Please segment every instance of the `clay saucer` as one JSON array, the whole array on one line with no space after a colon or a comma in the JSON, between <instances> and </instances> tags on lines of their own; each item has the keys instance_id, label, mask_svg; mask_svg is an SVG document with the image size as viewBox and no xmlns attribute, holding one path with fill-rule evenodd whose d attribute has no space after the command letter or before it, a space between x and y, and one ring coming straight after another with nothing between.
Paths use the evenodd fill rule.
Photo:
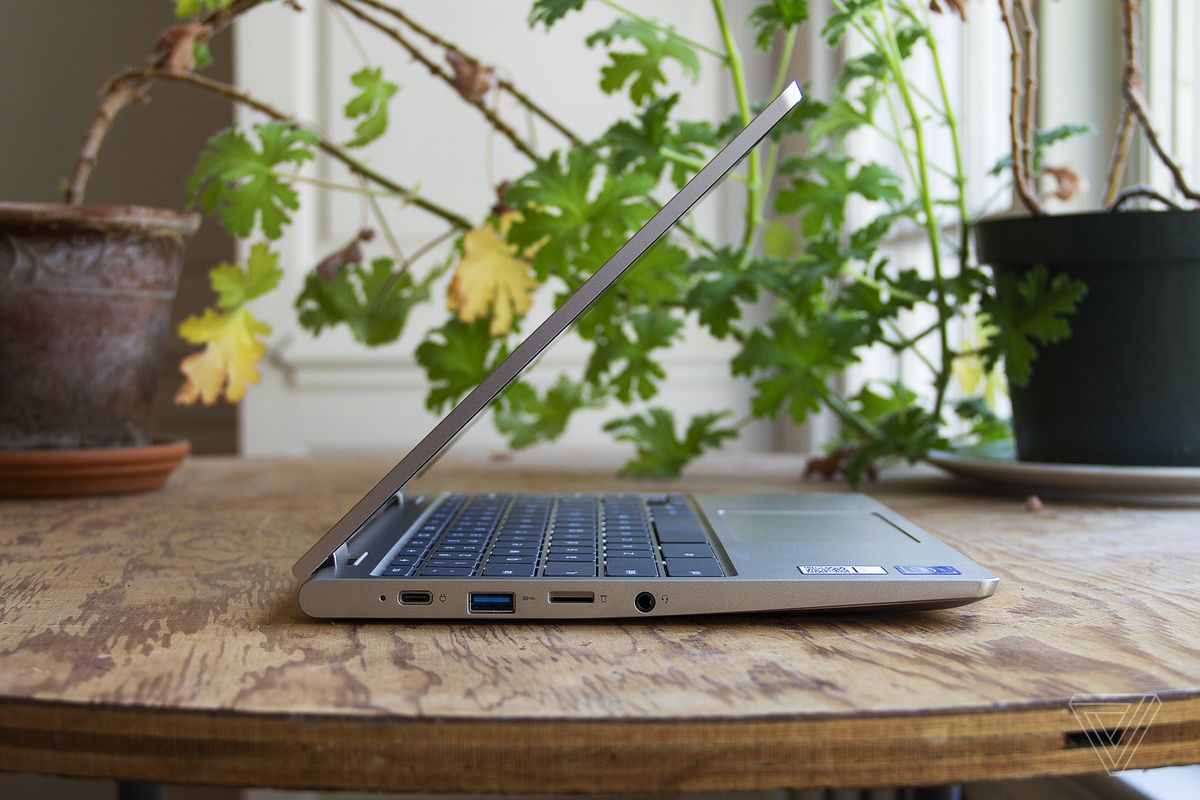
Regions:
<instances>
[{"instance_id":1,"label":"clay saucer","mask_svg":"<svg viewBox=\"0 0 1200 800\"><path fill-rule=\"evenodd\" d=\"M164 439L147 446L77 449L0 450L0 496L11 497L56 497L144 492L159 488L190 452L189 441L181 439Z\"/></svg>"}]
</instances>

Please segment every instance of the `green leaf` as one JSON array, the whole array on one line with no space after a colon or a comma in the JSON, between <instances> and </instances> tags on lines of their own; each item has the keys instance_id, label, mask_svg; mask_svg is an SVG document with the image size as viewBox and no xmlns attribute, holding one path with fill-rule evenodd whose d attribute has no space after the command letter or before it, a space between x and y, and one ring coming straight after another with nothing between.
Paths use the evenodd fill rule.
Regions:
<instances>
[{"instance_id":1,"label":"green leaf","mask_svg":"<svg viewBox=\"0 0 1200 800\"><path fill-rule=\"evenodd\" d=\"M1087 292L1087 284L1064 273L1057 273L1051 278L1045 265L1038 264L1019 275L1013 270L1002 270L996 275L994 292L985 294L981 300L980 309L988 324L996 329L982 352L986 369L990 371L1000 358L1004 358L1009 379L1015 386L1027 385L1037 355L1035 344L1052 344L1070 336L1069 318Z\"/></svg>"},{"instance_id":2,"label":"green leaf","mask_svg":"<svg viewBox=\"0 0 1200 800\"><path fill-rule=\"evenodd\" d=\"M874 19L879 8L878 0L842 0L837 11L831 14L822 29L821 35L831 47L837 47L848 32L858 21L869 25Z\"/></svg>"},{"instance_id":3,"label":"green leaf","mask_svg":"<svg viewBox=\"0 0 1200 800\"><path fill-rule=\"evenodd\" d=\"M923 459L932 450L945 449L949 444L940 432L941 422L919 405L909 404L891 410L878 419L874 425L876 435L861 440L845 467L845 475L852 486L857 486L879 460L890 458L901 458L910 463Z\"/></svg>"},{"instance_id":4,"label":"green leaf","mask_svg":"<svg viewBox=\"0 0 1200 800\"><path fill-rule=\"evenodd\" d=\"M857 105L844 96L837 96L812 123L809 136L814 142L829 138L839 142L849 133L861 127L871 126L879 100L883 97L885 89L883 83L875 82L864 86L859 96Z\"/></svg>"},{"instance_id":5,"label":"green leaf","mask_svg":"<svg viewBox=\"0 0 1200 800\"><path fill-rule=\"evenodd\" d=\"M480 382L491 371L494 356L498 354L500 340L489 336L487 320L478 320L469 324L463 323L453 317L440 327L431 331L415 352L417 361L424 369L431 383L425 404L430 411L440 412L447 404L453 404Z\"/></svg>"},{"instance_id":6,"label":"green leaf","mask_svg":"<svg viewBox=\"0 0 1200 800\"><path fill-rule=\"evenodd\" d=\"M721 427L716 424L730 412L716 412L699 415L692 418L682 438L677 437L673 413L663 408L653 408L644 414L615 419L605 424L604 430L615 433L617 439L635 445L635 457L628 462L622 470L623 474L642 477L673 477L679 474L686 464L707 450L718 448L726 441L737 437L738 431L733 427Z\"/></svg>"},{"instance_id":7,"label":"green leaf","mask_svg":"<svg viewBox=\"0 0 1200 800\"><path fill-rule=\"evenodd\" d=\"M394 341L400 337L411 309L428 298L430 293L428 284L415 282L408 270L398 270L392 258L383 257L372 260L369 265L344 265L331 280L314 272L307 274L303 289L295 303L301 326L317 335L327 327L345 324L356 340L369 346L376 346Z\"/></svg>"},{"instance_id":8,"label":"green leaf","mask_svg":"<svg viewBox=\"0 0 1200 800\"><path fill-rule=\"evenodd\" d=\"M527 384L518 383L506 388L501 407L497 409L495 419L498 430L508 438L509 445L516 450L538 443L554 441L564 433L573 414L577 411L587 408L597 408L600 404L592 398L586 385L573 381L568 375L560 375L556 383L547 390L543 397L539 398L535 390Z\"/></svg>"},{"instance_id":9,"label":"green leaf","mask_svg":"<svg viewBox=\"0 0 1200 800\"><path fill-rule=\"evenodd\" d=\"M841 312L814 314L808 319L773 318L766 327L753 331L731 364L734 375L760 376L754 383L756 392L752 399L752 410L756 416L772 417L785 408L797 424L802 423L810 412L818 410L819 400L827 394L826 385L829 377L856 360L853 349L864 342L866 332L862 321Z\"/></svg>"},{"instance_id":10,"label":"green leaf","mask_svg":"<svg viewBox=\"0 0 1200 800\"><path fill-rule=\"evenodd\" d=\"M279 255L270 251L267 243L256 243L251 247L244 270L236 264L224 262L210 270L209 276L212 289L217 295L216 306L228 310L235 309L276 287L282 278L283 270L278 266Z\"/></svg>"},{"instance_id":11,"label":"green leaf","mask_svg":"<svg viewBox=\"0 0 1200 800\"><path fill-rule=\"evenodd\" d=\"M808 0L772 0L754 7L749 16L748 23L758 30L756 45L760 50L769 51L776 34L781 31L788 31L809 19Z\"/></svg>"},{"instance_id":12,"label":"green leaf","mask_svg":"<svg viewBox=\"0 0 1200 800\"><path fill-rule=\"evenodd\" d=\"M217 211L225 228L234 235L245 237L251 235L257 220L265 236L270 239L279 238L284 225L291 221L288 212L299 207L298 194L273 171L281 164L299 165L313 158L313 148L318 140L314 134L286 123L273 121L253 126L263 147L257 149L243 133L235 128L225 129L210 139L188 181L189 202L199 201L205 212Z\"/></svg>"},{"instance_id":13,"label":"green leaf","mask_svg":"<svg viewBox=\"0 0 1200 800\"><path fill-rule=\"evenodd\" d=\"M653 351L669 347L677 338L683 326L683 321L662 310L647 310L633 315L627 331L624 326L615 326L608 329L604 340L597 343L588 362L586 377L590 383L599 384L606 377L616 397L624 403L631 403L635 396L646 401L657 393L657 383L666 377L665 369L654 359Z\"/></svg>"},{"instance_id":14,"label":"green leaf","mask_svg":"<svg viewBox=\"0 0 1200 800\"><path fill-rule=\"evenodd\" d=\"M785 263L782 258L766 257L753 260L743 265L741 251L723 247L716 252L692 263L688 270L694 282L687 296L687 307L696 310L700 321L716 338L725 338L731 331L733 322L741 318L741 305L756 302L761 288L772 288L771 274Z\"/></svg>"},{"instance_id":15,"label":"green leaf","mask_svg":"<svg viewBox=\"0 0 1200 800\"><path fill-rule=\"evenodd\" d=\"M971 397L957 402L954 407L956 414L971 425L967 436L974 446L984 445L992 443L1012 440L1012 430L1009 421L999 418L982 397Z\"/></svg>"},{"instance_id":16,"label":"green leaf","mask_svg":"<svg viewBox=\"0 0 1200 800\"><path fill-rule=\"evenodd\" d=\"M827 226L836 231L844 224L846 202L851 194L857 194L868 200L898 203L904 201L897 176L881 164L870 162L860 165L854 175L849 174L853 159L823 153L796 157L783 164L782 170L786 173L801 175L792 184L778 193L775 203L776 211L782 214L803 212L802 230L806 236L815 236Z\"/></svg>"},{"instance_id":17,"label":"green leaf","mask_svg":"<svg viewBox=\"0 0 1200 800\"><path fill-rule=\"evenodd\" d=\"M174 11L177 18L183 19L227 8L233 0L174 0Z\"/></svg>"},{"instance_id":18,"label":"green leaf","mask_svg":"<svg viewBox=\"0 0 1200 800\"><path fill-rule=\"evenodd\" d=\"M193 45L193 49L194 69L198 71L210 66L212 62L212 58L211 51L207 42L196 40Z\"/></svg>"},{"instance_id":19,"label":"green leaf","mask_svg":"<svg viewBox=\"0 0 1200 800\"><path fill-rule=\"evenodd\" d=\"M1080 135L1092 133L1093 129L1090 125L1082 124L1063 124L1053 128L1038 130L1034 135L1032 165L1035 172L1041 169L1045 149L1054 144ZM987 173L996 177L1012 167L1012 158L1010 153L997 161Z\"/></svg>"},{"instance_id":20,"label":"green leaf","mask_svg":"<svg viewBox=\"0 0 1200 800\"><path fill-rule=\"evenodd\" d=\"M570 12L581 10L586 0L536 0L526 19L531 28L540 23L548 30Z\"/></svg>"},{"instance_id":21,"label":"green leaf","mask_svg":"<svg viewBox=\"0 0 1200 800\"><path fill-rule=\"evenodd\" d=\"M621 90L628 84L630 97L637 106L654 97L657 85L668 85L668 80L663 71L663 63L668 59L676 61L693 80L698 77L700 65L699 58L691 47L677 38L660 32L645 23L629 18L624 18L616 21L609 27L591 34L585 41L589 47L602 44L609 48L610 63L602 68L600 87L604 92L611 94ZM611 47L617 39L641 44L641 51L629 52L613 51Z\"/></svg>"},{"instance_id":22,"label":"green leaf","mask_svg":"<svg viewBox=\"0 0 1200 800\"><path fill-rule=\"evenodd\" d=\"M507 240L521 248L530 259L540 282L553 273L568 277L575 274L586 275L610 256L621 243L653 213L654 208L643 198L656 182L653 176L642 173L606 174L601 182L595 178L599 156L589 148L577 147L568 152L565 167L558 153L538 162L534 169L519 179L504 197L521 211L523 217L510 226ZM600 189L592 196L591 186L599 182Z\"/></svg>"},{"instance_id":23,"label":"green leaf","mask_svg":"<svg viewBox=\"0 0 1200 800\"><path fill-rule=\"evenodd\" d=\"M384 79L382 75L382 68L373 69L365 67L351 75L351 83L361 90L346 103L343 110L346 117L351 120L361 118L355 129L355 137L346 143L347 147L361 147L378 138L386 131L388 123L388 103L398 90L397 85Z\"/></svg>"},{"instance_id":24,"label":"green leaf","mask_svg":"<svg viewBox=\"0 0 1200 800\"><path fill-rule=\"evenodd\" d=\"M631 169L651 175L657 181L661 176L663 169L670 161L665 153L670 152L704 161L705 148L717 145L716 133L708 123L683 121L676 126L671 125L669 115L679 99L678 93L653 100L636 116L636 121L621 120L611 126L599 140L599 144L609 150L608 164L613 171L622 172ZM677 186L681 186L695 170L691 166L671 161L672 165L672 179Z\"/></svg>"}]
</instances>

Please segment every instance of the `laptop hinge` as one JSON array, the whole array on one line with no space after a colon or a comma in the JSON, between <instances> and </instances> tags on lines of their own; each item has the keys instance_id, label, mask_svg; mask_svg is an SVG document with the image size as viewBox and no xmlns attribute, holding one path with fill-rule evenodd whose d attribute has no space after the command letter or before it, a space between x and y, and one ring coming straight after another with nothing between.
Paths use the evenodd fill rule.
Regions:
<instances>
[{"instance_id":1,"label":"laptop hinge","mask_svg":"<svg viewBox=\"0 0 1200 800\"><path fill-rule=\"evenodd\" d=\"M341 545L332 553L326 563L331 563L335 567L357 565L366 559L369 554L364 548L365 544L363 534L370 529L372 522L385 512L393 509L393 504L390 500L365 522ZM402 509L405 501L404 490L400 489L393 497L397 509Z\"/></svg>"}]
</instances>

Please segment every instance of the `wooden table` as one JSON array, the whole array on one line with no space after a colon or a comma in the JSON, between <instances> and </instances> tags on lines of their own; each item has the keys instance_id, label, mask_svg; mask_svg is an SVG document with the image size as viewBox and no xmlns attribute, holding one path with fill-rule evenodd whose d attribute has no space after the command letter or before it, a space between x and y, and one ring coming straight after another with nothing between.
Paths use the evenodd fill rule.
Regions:
<instances>
[{"instance_id":1,"label":"wooden table","mask_svg":"<svg viewBox=\"0 0 1200 800\"><path fill-rule=\"evenodd\" d=\"M961 609L927 612L665 619L629 624L340 624L307 620L297 606L291 562L389 465L373 459L193 460L161 492L123 498L0 502L0 769L154 781L392 790L618 792L928 784L1102 769L1067 705L1075 693L1158 693L1162 706L1131 763L1138 768L1200 761L1200 511L1051 504L1031 513L1020 499L975 495L931 473L880 482L869 491L1002 576L995 597ZM424 488L568 489L648 486L612 478L612 464L559 457L559 462L460 462L424 480ZM799 482L799 458L763 457L712 461L674 487L789 491L824 487Z\"/></svg>"}]
</instances>

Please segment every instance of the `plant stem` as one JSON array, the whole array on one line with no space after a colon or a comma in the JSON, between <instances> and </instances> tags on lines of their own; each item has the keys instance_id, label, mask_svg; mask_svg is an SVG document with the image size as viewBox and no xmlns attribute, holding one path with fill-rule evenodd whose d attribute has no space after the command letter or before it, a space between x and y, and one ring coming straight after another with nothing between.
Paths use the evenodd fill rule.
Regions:
<instances>
[{"instance_id":1,"label":"plant stem","mask_svg":"<svg viewBox=\"0 0 1200 800\"><path fill-rule=\"evenodd\" d=\"M929 183L929 171L922 122L916 108L905 77L886 0L879 0L884 26L884 53L894 78L898 92L911 120L916 154L916 160L919 182L916 186L925 215L925 225L930 246L934 277L935 297L939 320L938 330L940 347L943 355L943 368L937 375L936 396L931 416L939 418L949 380L950 371L944 357L950 351L947 321L950 315L945 291L941 247L941 237L935 212L932 194Z\"/></svg>"},{"instance_id":2,"label":"plant stem","mask_svg":"<svg viewBox=\"0 0 1200 800\"><path fill-rule=\"evenodd\" d=\"M798 35L798 28L793 28L786 35L773 82L771 96L774 97L779 95L787 78L791 61ZM780 139L774 139L769 143L766 161L762 176L763 184L762 205L758 211L760 219L766 217L770 192L775 176L780 146Z\"/></svg>"},{"instance_id":3,"label":"plant stem","mask_svg":"<svg viewBox=\"0 0 1200 800\"><path fill-rule=\"evenodd\" d=\"M727 54L679 33L675 29L643 16L612 0L601 0L602 3L624 15L629 17L640 23L644 24L694 48L723 61L729 59Z\"/></svg>"},{"instance_id":4,"label":"plant stem","mask_svg":"<svg viewBox=\"0 0 1200 800\"><path fill-rule=\"evenodd\" d=\"M311 131L295 118L235 87L212 79L189 73L178 73L160 69L142 68L128 70L115 76L110 82L110 87L117 87L123 83L148 79L182 83L201 89L246 106L277 120ZM415 206L442 219L458 228L465 230L473 227L470 221L455 212L418 195L416 191L399 184L372 169L356 159L340 146L314 131L318 147L324 152L342 163L354 173L396 194L404 197Z\"/></svg>"},{"instance_id":5,"label":"plant stem","mask_svg":"<svg viewBox=\"0 0 1200 800\"><path fill-rule=\"evenodd\" d=\"M690 156L667 147L660 147L658 153L663 157L670 161L698 170L702 168L708 163L702 159ZM728 177L739 182L748 183L750 179L747 175L737 172L730 171Z\"/></svg>"},{"instance_id":6,"label":"plant stem","mask_svg":"<svg viewBox=\"0 0 1200 800\"><path fill-rule=\"evenodd\" d=\"M750 107L744 70L740 52L733 36L726 12L723 0L711 0L726 50L726 58L737 98L739 114L743 128L751 122ZM747 186L746 220L742 243L748 257L750 243L754 241L761 218L759 212L763 190L761 168L757 146L750 151L747 160L750 181Z\"/></svg>"},{"instance_id":7,"label":"plant stem","mask_svg":"<svg viewBox=\"0 0 1200 800\"><path fill-rule=\"evenodd\" d=\"M943 108L943 118L950 134L954 159L954 181L956 193L956 204L959 217L960 237L960 244L958 249L959 273L965 272L969 265L970 246L969 217L966 196L966 184L967 180L963 164L962 151L957 120L950 98L935 37L931 33L926 35L926 40L934 67Z\"/></svg>"},{"instance_id":8,"label":"plant stem","mask_svg":"<svg viewBox=\"0 0 1200 800\"><path fill-rule=\"evenodd\" d=\"M435 46L457 53L474 64L479 65L483 63L479 58L467 53L464 49L442 37L432 30L417 22L397 7L379 0L354 0L393 17ZM564 123L519 89L509 80L497 76L497 86L511 95L527 109L553 127L573 144L580 144L583 140L568 128Z\"/></svg>"},{"instance_id":9,"label":"plant stem","mask_svg":"<svg viewBox=\"0 0 1200 800\"><path fill-rule=\"evenodd\" d=\"M380 21L353 5L347 0L329 0L334 4L344 9L352 15L392 39L404 49L410 56L428 69L432 75L438 78L448 85L470 105L477 109L493 127L511 143L515 149L536 162L538 154L503 120L481 100L473 100L465 96L455 83L453 76L427 56L401 33L399 29Z\"/></svg>"},{"instance_id":10,"label":"plant stem","mask_svg":"<svg viewBox=\"0 0 1200 800\"><path fill-rule=\"evenodd\" d=\"M848 424L856 430L865 438L875 440L882 438L880 431L868 420L853 410L840 395L833 391L821 381L813 381L814 390L821 400L844 422Z\"/></svg>"},{"instance_id":11,"label":"plant stem","mask_svg":"<svg viewBox=\"0 0 1200 800\"><path fill-rule=\"evenodd\" d=\"M327 189L380 197L401 197L407 199L411 193L395 191L388 189L374 189L367 186L338 182L294 173L272 170L271 174L283 180L293 181L312 185ZM416 188L411 192L418 192Z\"/></svg>"}]
</instances>

